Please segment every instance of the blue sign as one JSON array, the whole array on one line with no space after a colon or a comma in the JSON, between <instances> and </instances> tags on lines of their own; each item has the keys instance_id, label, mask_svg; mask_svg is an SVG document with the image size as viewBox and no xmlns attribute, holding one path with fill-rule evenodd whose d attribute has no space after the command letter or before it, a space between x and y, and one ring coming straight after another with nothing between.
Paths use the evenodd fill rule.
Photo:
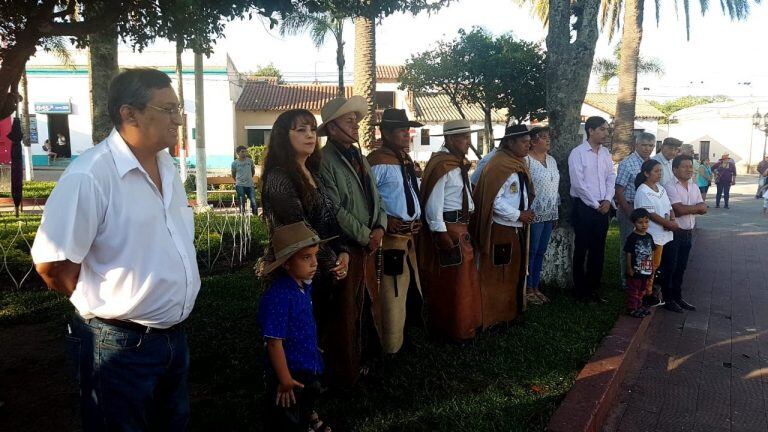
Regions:
<instances>
[{"instance_id":1,"label":"blue sign","mask_svg":"<svg viewBox=\"0 0 768 432\"><path fill-rule=\"evenodd\" d=\"M38 142L38 136L37 121L36 117L33 113L32 115L29 115L30 121L29 139L30 143L34 143L37 144Z\"/></svg>"},{"instance_id":2,"label":"blue sign","mask_svg":"<svg viewBox=\"0 0 768 432\"><path fill-rule=\"evenodd\" d=\"M35 103L34 106L35 112L39 114L71 114L72 111L71 106L71 102L52 102L50 103Z\"/></svg>"}]
</instances>

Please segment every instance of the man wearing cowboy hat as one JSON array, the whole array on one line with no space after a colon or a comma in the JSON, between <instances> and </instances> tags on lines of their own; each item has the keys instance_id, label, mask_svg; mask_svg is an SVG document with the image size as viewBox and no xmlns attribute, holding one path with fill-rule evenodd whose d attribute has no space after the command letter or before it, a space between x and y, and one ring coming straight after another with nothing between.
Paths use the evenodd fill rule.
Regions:
<instances>
[{"instance_id":1,"label":"man wearing cowboy hat","mask_svg":"<svg viewBox=\"0 0 768 432\"><path fill-rule=\"evenodd\" d=\"M382 348L385 353L396 353L402 347L408 297L412 297L410 304L420 304L420 283L413 235L418 233L421 227L421 208L418 195L419 185L413 161L408 153L410 142L410 128L424 125L408 119L404 109L385 109L379 126L382 138L382 147L367 156L387 214L387 227L383 242L383 274L380 286L379 300L381 307L381 332Z\"/></svg>"},{"instance_id":2,"label":"man wearing cowboy hat","mask_svg":"<svg viewBox=\"0 0 768 432\"><path fill-rule=\"evenodd\" d=\"M465 120L447 121L443 127L443 133L437 136L445 136L445 145L437 152L432 155L423 172L420 194L426 225L419 235L419 265L421 269L430 327L437 335L456 341L464 341L474 338L476 328L482 325L480 288L477 270L474 264L474 252L468 230L469 217L474 210L468 174L470 164L466 157L471 141L471 134L481 131L471 129L469 122Z\"/></svg>"},{"instance_id":3,"label":"man wearing cowboy hat","mask_svg":"<svg viewBox=\"0 0 768 432\"><path fill-rule=\"evenodd\" d=\"M337 205L337 221L350 247L350 261L347 277L340 282L337 308L332 315L336 321L329 325L330 339L328 353L329 370L334 381L343 386L353 386L359 375L364 341L361 336L366 333L365 328L371 321L381 336L380 318L379 285L376 266L378 253L381 246L387 219L370 166L355 144L358 140L358 123L368 108L365 101L360 95L348 99L340 97L327 102L321 111L323 123L318 126L317 135L329 137L322 151L321 177L333 202ZM365 311L364 304L370 305L370 313Z\"/></svg>"},{"instance_id":4,"label":"man wearing cowboy hat","mask_svg":"<svg viewBox=\"0 0 768 432\"><path fill-rule=\"evenodd\" d=\"M473 217L470 230L478 245L480 282L481 286L483 327L487 328L498 323L512 321L523 313L525 279L527 264L526 230L534 219L534 213L530 208L535 193L525 159L530 147L530 132L524 124L508 126L495 155L483 171L473 192L473 197L478 209Z\"/></svg>"}]
</instances>

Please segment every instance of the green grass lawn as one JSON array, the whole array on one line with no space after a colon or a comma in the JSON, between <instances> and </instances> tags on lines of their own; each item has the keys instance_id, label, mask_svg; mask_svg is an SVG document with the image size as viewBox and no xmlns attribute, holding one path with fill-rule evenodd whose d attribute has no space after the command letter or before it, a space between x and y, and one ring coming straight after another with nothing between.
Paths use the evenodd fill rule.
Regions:
<instances>
[{"instance_id":1,"label":"green grass lawn","mask_svg":"<svg viewBox=\"0 0 768 432\"><path fill-rule=\"evenodd\" d=\"M576 303L566 293L554 293L551 305L530 307L525 317L525 323L482 335L471 345L457 346L433 342L423 332L412 329L413 342L400 353L379 360L368 377L354 390L344 395L328 395L317 408L340 429L365 432L382 431L537 431L544 430L550 417L571 386L578 372L613 325L623 307L624 295L614 288L618 285L618 230L612 226L608 239L603 295L609 299L608 304L587 306ZM260 399L262 394L263 351L256 326L256 317L261 287L248 268L231 274L205 278L193 313L188 323L191 358L192 431L259 430L261 421ZM0 293L0 324L62 319L69 307L63 298L52 293L28 292L14 294Z\"/></svg>"}]
</instances>

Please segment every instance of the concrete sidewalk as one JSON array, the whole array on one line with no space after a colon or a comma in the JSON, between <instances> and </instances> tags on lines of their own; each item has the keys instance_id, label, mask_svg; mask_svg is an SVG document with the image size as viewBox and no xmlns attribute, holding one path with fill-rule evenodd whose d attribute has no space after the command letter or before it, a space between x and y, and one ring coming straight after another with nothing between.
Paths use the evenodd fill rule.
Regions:
<instances>
[{"instance_id":1,"label":"concrete sidewalk","mask_svg":"<svg viewBox=\"0 0 768 432\"><path fill-rule=\"evenodd\" d=\"M625 393L606 431L649 431L768 432L768 218L761 216L762 200L754 199L756 178L745 178L733 190L730 210L714 208L714 199L708 200L712 206L709 216L699 218L693 250L684 282L684 297L699 309L695 312L676 313L660 310L655 314L639 356L639 365L624 387Z\"/></svg>"}]
</instances>

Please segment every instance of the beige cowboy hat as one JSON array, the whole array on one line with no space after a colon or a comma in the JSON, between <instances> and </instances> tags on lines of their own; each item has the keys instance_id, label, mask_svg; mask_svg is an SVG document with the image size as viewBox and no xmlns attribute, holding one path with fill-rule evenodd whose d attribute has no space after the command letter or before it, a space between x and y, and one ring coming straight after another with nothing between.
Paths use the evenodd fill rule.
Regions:
<instances>
[{"instance_id":1,"label":"beige cowboy hat","mask_svg":"<svg viewBox=\"0 0 768 432\"><path fill-rule=\"evenodd\" d=\"M326 239L321 240L318 235L314 232L303 222L298 222L276 228L272 234L271 245L274 252L274 261L270 262L261 270L260 275L264 276L270 273L279 267L294 254L304 248L325 243L338 237L336 236Z\"/></svg>"},{"instance_id":2,"label":"beige cowboy hat","mask_svg":"<svg viewBox=\"0 0 768 432\"><path fill-rule=\"evenodd\" d=\"M730 159L730 154L728 153L723 153L720 158L720 160Z\"/></svg>"},{"instance_id":3,"label":"beige cowboy hat","mask_svg":"<svg viewBox=\"0 0 768 432\"><path fill-rule=\"evenodd\" d=\"M317 136L326 136L326 126L331 122L343 115L350 113L356 113L359 119L364 117L368 110L368 106L364 98L360 96L353 96L348 99L342 97L338 97L331 100L326 103L321 110L322 123L317 127Z\"/></svg>"},{"instance_id":4,"label":"beige cowboy hat","mask_svg":"<svg viewBox=\"0 0 768 432\"><path fill-rule=\"evenodd\" d=\"M440 134L434 134L430 136L444 136L460 134L467 133L474 133L479 132L483 130L483 128L473 129L469 121L464 119L456 120L449 121L444 123L443 128L443 132Z\"/></svg>"}]
</instances>

